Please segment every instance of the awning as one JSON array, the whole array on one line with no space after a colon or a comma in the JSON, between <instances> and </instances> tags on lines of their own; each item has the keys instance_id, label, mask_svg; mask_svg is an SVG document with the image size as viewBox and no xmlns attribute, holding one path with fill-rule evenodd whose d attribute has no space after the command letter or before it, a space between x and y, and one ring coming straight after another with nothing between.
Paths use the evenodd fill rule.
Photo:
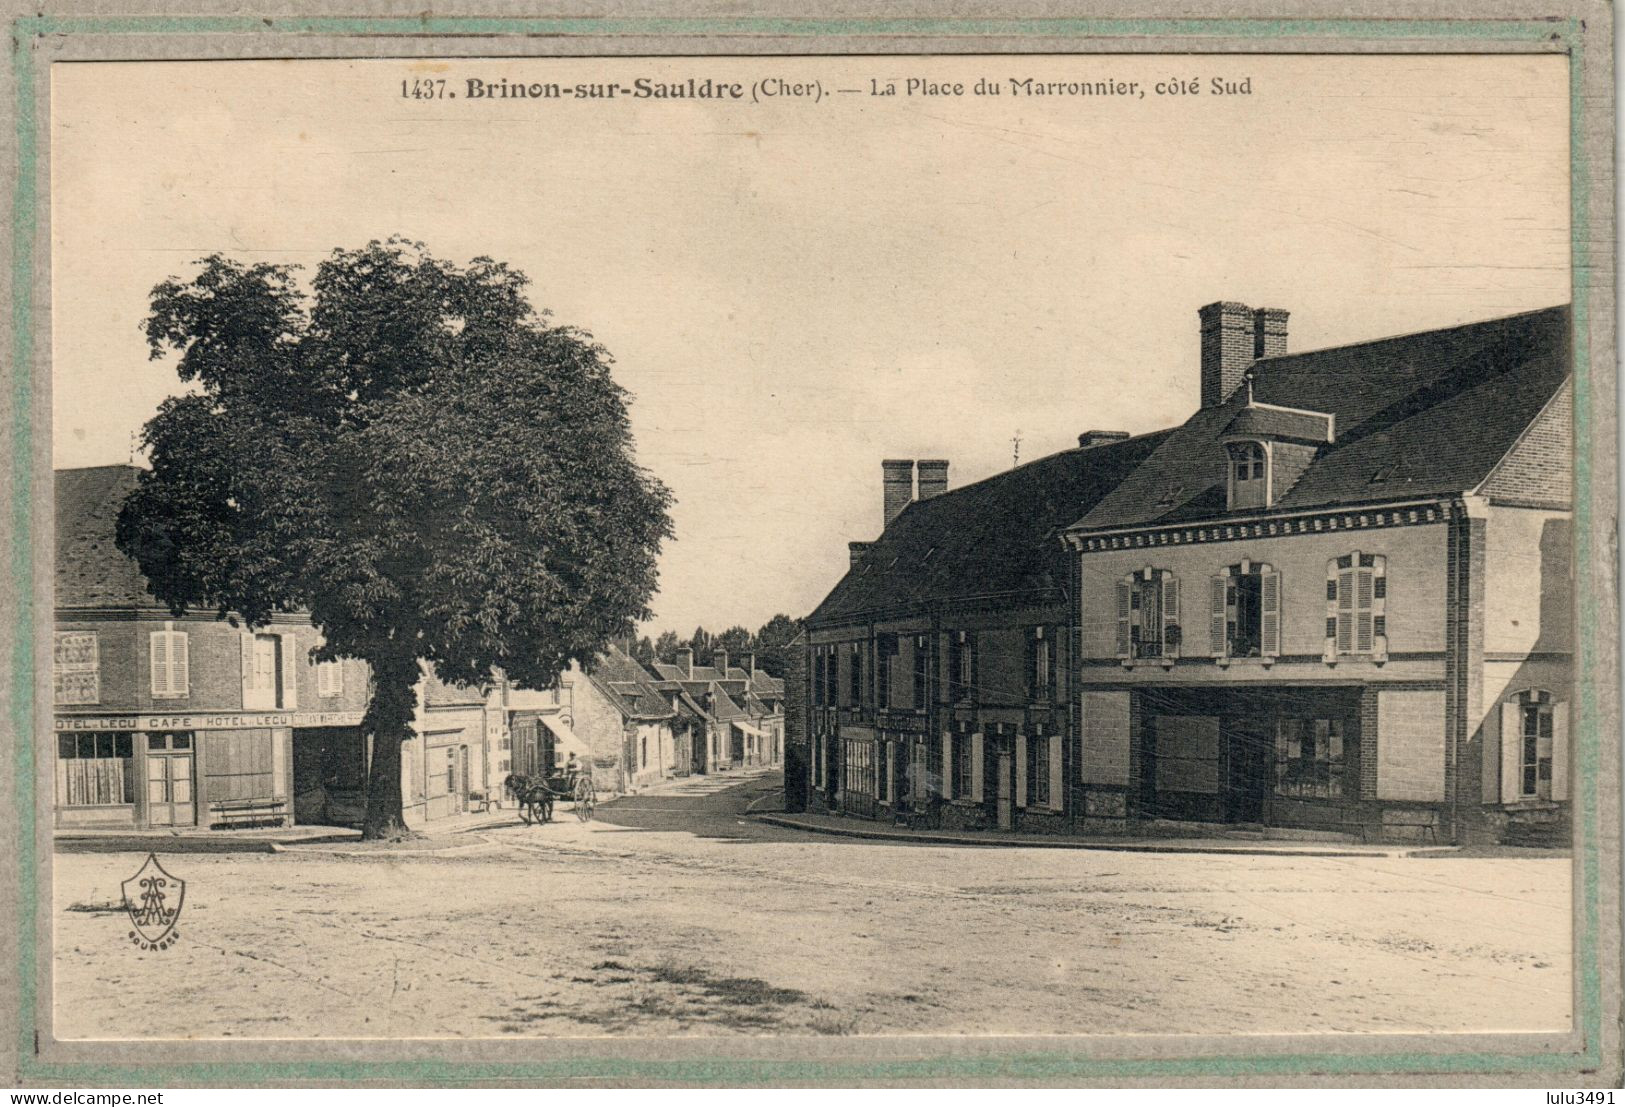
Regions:
<instances>
[{"instance_id":1,"label":"awning","mask_svg":"<svg viewBox=\"0 0 1625 1107\"><path fill-rule=\"evenodd\" d=\"M766 738L765 732L750 724L735 719L730 721L733 726L750 735L760 738Z\"/></svg>"},{"instance_id":2,"label":"awning","mask_svg":"<svg viewBox=\"0 0 1625 1107\"><path fill-rule=\"evenodd\" d=\"M585 761L590 755L590 747L575 735L571 729L556 715L544 715L539 718L543 724L556 738L556 752L563 757L573 753Z\"/></svg>"}]
</instances>

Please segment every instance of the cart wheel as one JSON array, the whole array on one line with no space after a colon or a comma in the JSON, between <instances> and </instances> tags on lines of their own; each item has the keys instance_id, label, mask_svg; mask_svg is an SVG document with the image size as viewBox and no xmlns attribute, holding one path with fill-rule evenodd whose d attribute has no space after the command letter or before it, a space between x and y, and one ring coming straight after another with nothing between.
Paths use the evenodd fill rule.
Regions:
<instances>
[{"instance_id":1,"label":"cart wheel","mask_svg":"<svg viewBox=\"0 0 1625 1107\"><path fill-rule=\"evenodd\" d=\"M574 792L574 809L578 819L584 822L592 820L595 803L595 791L591 780L585 777L577 781Z\"/></svg>"}]
</instances>

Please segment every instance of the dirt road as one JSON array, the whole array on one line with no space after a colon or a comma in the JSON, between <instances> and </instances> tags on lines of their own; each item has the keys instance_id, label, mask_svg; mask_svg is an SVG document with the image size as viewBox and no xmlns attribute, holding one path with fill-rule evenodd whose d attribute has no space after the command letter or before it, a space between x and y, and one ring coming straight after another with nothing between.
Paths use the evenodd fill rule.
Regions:
<instances>
[{"instance_id":1,"label":"dirt road","mask_svg":"<svg viewBox=\"0 0 1625 1107\"><path fill-rule=\"evenodd\" d=\"M742 809L772 780L733 785L713 781L603 806L593 824L509 825L425 843L418 853L299 847L280 854L178 854L164 863L187 883L181 940L170 950L143 953L128 940L118 884L141 867L141 853L75 853L56 856L57 1030L62 1037L335 1037L816 1033L1103 1033L1553 1030L1568 1027L1570 864L1566 857L1415 859L1173 855L891 844L802 835L749 821Z\"/></svg>"}]
</instances>

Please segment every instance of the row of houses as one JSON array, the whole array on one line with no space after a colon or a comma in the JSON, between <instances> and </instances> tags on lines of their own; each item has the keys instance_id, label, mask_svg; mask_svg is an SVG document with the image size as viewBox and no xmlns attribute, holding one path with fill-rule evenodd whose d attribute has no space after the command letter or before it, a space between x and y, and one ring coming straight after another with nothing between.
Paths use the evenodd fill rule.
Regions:
<instances>
[{"instance_id":1,"label":"row of houses","mask_svg":"<svg viewBox=\"0 0 1625 1107\"><path fill-rule=\"evenodd\" d=\"M248 629L202 614L176 619L149 593L138 567L113 544L119 506L137 481L138 469L121 465L58 471L56 478L53 803L58 828L136 828L283 824L354 825L364 813L371 738L360 728L370 695L368 666L356 660L311 662L319 633L304 616L278 614L267 627ZM629 792L680 775L778 763L783 754L783 685L743 657L737 666L722 654L702 669L685 660L656 676L614 645L587 670L576 664L545 691L516 687L499 674L479 689L446 685L425 666L411 736L402 750L402 800L406 822L414 827L501 800L502 782L510 772L549 773L575 755L602 792Z\"/></svg>"},{"instance_id":2,"label":"row of houses","mask_svg":"<svg viewBox=\"0 0 1625 1107\"><path fill-rule=\"evenodd\" d=\"M793 686L790 805L881 819L928 802L939 825L1060 833L1124 832L1159 819L1441 841L1562 838L1568 822L1573 674L1571 322L1566 306L1308 353L1287 352L1288 312L1222 301L1199 309L1199 409L1181 425L1144 435L1089 431L1076 447L950 492L945 460L887 460L882 467L883 534L850 546L850 569L809 618Z\"/></svg>"}]
</instances>

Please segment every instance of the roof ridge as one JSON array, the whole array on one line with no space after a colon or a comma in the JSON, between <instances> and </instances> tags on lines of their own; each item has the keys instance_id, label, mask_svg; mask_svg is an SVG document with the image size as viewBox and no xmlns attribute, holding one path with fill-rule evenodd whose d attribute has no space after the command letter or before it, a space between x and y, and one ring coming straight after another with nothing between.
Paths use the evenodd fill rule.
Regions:
<instances>
[{"instance_id":1,"label":"roof ridge","mask_svg":"<svg viewBox=\"0 0 1625 1107\"><path fill-rule=\"evenodd\" d=\"M1441 327L1433 327L1350 342L1333 344L1256 359L1253 363L1254 367L1268 367L1297 358L1336 351L1357 349L1361 347L1480 327L1485 327L1518 319L1573 308L1571 302L1494 317L1453 324Z\"/></svg>"}]
</instances>

